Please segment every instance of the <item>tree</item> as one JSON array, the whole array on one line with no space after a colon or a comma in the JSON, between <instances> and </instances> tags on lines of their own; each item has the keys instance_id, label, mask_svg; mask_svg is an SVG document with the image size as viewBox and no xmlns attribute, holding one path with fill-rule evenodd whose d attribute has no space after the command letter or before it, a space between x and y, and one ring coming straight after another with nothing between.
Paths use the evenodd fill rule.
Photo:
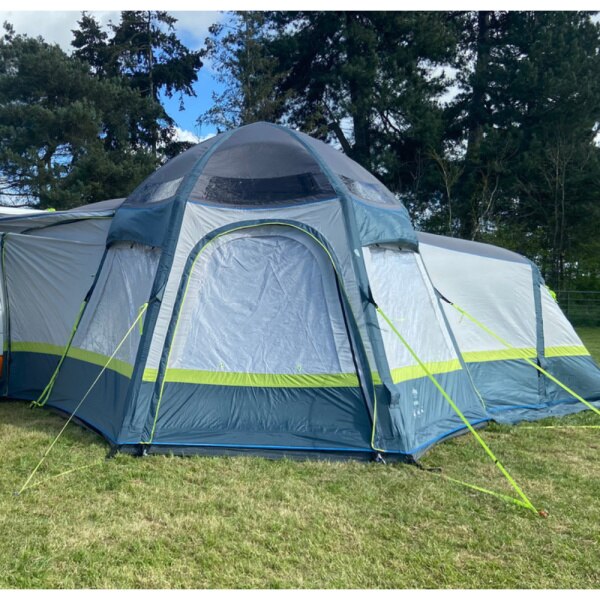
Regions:
<instances>
[{"instance_id":1,"label":"tree","mask_svg":"<svg viewBox=\"0 0 600 600\"><path fill-rule=\"evenodd\" d=\"M462 199L459 233L464 237L496 240L500 234L505 243L517 250L525 250L538 260L544 274L555 287L562 287L568 265L575 265L573 251L582 252L580 229L586 219L598 212L591 209L600 199L593 182L598 180L598 148L594 141L600 116L600 28L591 21L589 13L557 12L488 12L465 15L459 79L461 90L449 109L449 136L455 146L467 148L457 160L463 173L454 190Z\"/></svg>"},{"instance_id":2,"label":"tree","mask_svg":"<svg viewBox=\"0 0 600 600\"><path fill-rule=\"evenodd\" d=\"M198 72L202 65L201 52L189 50L179 39L174 28L177 19L163 11L122 11L119 23L109 25L110 33L104 32L96 19L84 12L78 22L79 28L73 31L74 37L72 43L75 49L74 55L89 64L91 72L102 78L123 78L143 97L154 101L158 108L157 118L152 122L144 123L143 131L147 142L156 155L160 146L167 149L167 154L174 154L174 121L166 112L160 102L161 94L171 97L178 93L182 109L184 96L196 96L193 85L198 81ZM139 127L140 123L132 123L133 128Z\"/></svg>"},{"instance_id":3,"label":"tree","mask_svg":"<svg viewBox=\"0 0 600 600\"><path fill-rule=\"evenodd\" d=\"M89 202L127 195L140 181L156 168L156 162L132 125L156 120L159 114L156 104L121 81L113 79L100 79L90 74L88 66L77 59L68 56L57 46L21 35L15 35L10 26L5 25L5 34L0 40L0 170L3 194L21 203L29 203L41 207L68 208Z\"/></svg>"},{"instance_id":4,"label":"tree","mask_svg":"<svg viewBox=\"0 0 600 600\"><path fill-rule=\"evenodd\" d=\"M281 118L284 105L288 95L278 93L277 87L286 73L279 68L278 59L269 54L266 42L271 34L265 13L257 11L240 11L231 14L227 23L217 23L210 27L203 56L211 60L217 75L217 80L223 85L223 92L212 94L213 106L197 119L200 126L206 123L214 124L220 129L228 129L259 121L275 121Z\"/></svg>"}]
</instances>

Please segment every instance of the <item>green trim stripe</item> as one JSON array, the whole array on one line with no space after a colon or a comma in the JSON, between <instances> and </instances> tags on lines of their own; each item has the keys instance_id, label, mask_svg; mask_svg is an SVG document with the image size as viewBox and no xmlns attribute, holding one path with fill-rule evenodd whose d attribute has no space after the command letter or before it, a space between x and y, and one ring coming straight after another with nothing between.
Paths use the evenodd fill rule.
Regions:
<instances>
[{"instance_id":1,"label":"green trim stripe","mask_svg":"<svg viewBox=\"0 0 600 600\"><path fill-rule=\"evenodd\" d=\"M509 348L487 351L471 351L462 353L464 359L466 363L497 361L502 360L536 359L537 355L537 348L530 347L525 348ZM584 346L553 346L544 348L544 355L549 358L556 357L579 356L589 356L590 354Z\"/></svg>"},{"instance_id":2,"label":"green trim stripe","mask_svg":"<svg viewBox=\"0 0 600 600\"><path fill-rule=\"evenodd\" d=\"M216 372L200 370L176 369L166 369L164 381L172 383L183 383L247 387L303 388L359 387L358 376L354 373L326 374L269 374L234 372Z\"/></svg>"},{"instance_id":3,"label":"green trim stripe","mask_svg":"<svg viewBox=\"0 0 600 600\"><path fill-rule=\"evenodd\" d=\"M464 359L466 363L479 362L485 362L503 360L512 360L537 357L537 350L533 347L529 347L525 348L512 348L487 351L471 351L462 353Z\"/></svg>"},{"instance_id":4,"label":"green trim stripe","mask_svg":"<svg viewBox=\"0 0 600 600\"><path fill-rule=\"evenodd\" d=\"M589 352L584 346L580 345L581 346L559 346L545 347L544 352L545 356L549 358L556 357L579 356L590 356Z\"/></svg>"},{"instance_id":5,"label":"green trim stripe","mask_svg":"<svg viewBox=\"0 0 600 600\"><path fill-rule=\"evenodd\" d=\"M65 347L61 346L37 342L12 342L12 352L28 352L42 354L54 355L62 357ZM104 367L107 361L110 357L102 354L79 348L71 347L67 353L67 357ZM126 377L131 378L133 370L133 366L127 362L113 358L110 363L106 368Z\"/></svg>"},{"instance_id":6,"label":"green trim stripe","mask_svg":"<svg viewBox=\"0 0 600 600\"><path fill-rule=\"evenodd\" d=\"M340 387L360 387L357 375L353 373L325 374L265 374L230 372L215 372L199 370L177 369L167 369L164 379L169 382L192 383L196 384L234 386L253 387L311 388ZM158 368L145 368L143 375L143 382L156 382L158 375ZM375 371L372 376L375 383L380 384L381 380Z\"/></svg>"},{"instance_id":7,"label":"green trim stripe","mask_svg":"<svg viewBox=\"0 0 600 600\"><path fill-rule=\"evenodd\" d=\"M391 371L392 379L395 384L414 379L426 377L427 373L419 364L392 369ZM452 359L454 360L445 361L424 363L431 374L441 374L456 371L462 369L459 359Z\"/></svg>"}]
</instances>

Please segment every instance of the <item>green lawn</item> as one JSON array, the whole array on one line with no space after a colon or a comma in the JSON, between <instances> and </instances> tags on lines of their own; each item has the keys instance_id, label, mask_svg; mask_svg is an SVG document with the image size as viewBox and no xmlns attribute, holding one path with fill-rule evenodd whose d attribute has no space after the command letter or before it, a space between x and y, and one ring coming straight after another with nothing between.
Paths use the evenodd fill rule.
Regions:
<instances>
[{"instance_id":1,"label":"green lawn","mask_svg":"<svg viewBox=\"0 0 600 600\"><path fill-rule=\"evenodd\" d=\"M0 405L0 587L220 587L326 587L373 588L506 587L577 588L600 587L600 431L592 429L554 429L490 426L482 434L538 508L549 510L549 519L541 519L528 511L408 466L356 463L272 461L256 458L119 457L104 462L107 446L98 436L70 424L36 479L98 461L96 466L42 483L19 496L13 496L64 422L61 418L18 402ZM428 466L441 466L447 475L509 493L507 485L471 436L462 436L434 447L422 461ZM582 329L580 333L588 347L600 358L600 329ZM561 420L560 424L598 424L600 418L587 412Z\"/></svg>"}]
</instances>

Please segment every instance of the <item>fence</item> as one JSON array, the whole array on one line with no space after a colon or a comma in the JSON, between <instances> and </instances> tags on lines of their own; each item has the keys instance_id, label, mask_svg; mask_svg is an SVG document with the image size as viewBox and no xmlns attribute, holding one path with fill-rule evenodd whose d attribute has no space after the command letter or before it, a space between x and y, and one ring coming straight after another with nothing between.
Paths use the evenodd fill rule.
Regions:
<instances>
[{"instance_id":1,"label":"fence","mask_svg":"<svg viewBox=\"0 0 600 600\"><path fill-rule=\"evenodd\" d=\"M559 305L573 325L578 326L600 326L600 291L576 291L567 290L557 292L557 298Z\"/></svg>"}]
</instances>

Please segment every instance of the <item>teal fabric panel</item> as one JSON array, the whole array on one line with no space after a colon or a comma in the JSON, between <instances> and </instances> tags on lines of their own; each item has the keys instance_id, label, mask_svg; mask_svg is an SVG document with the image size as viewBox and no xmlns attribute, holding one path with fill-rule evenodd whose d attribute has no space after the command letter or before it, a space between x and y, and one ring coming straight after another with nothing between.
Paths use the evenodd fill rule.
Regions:
<instances>
[{"instance_id":1,"label":"teal fabric panel","mask_svg":"<svg viewBox=\"0 0 600 600\"><path fill-rule=\"evenodd\" d=\"M296 447L305 448L369 449L371 432L370 418L363 398L359 388L255 388L179 383L166 383L163 398L168 400L160 405L153 442L165 444L208 443Z\"/></svg>"},{"instance_id":2,"label":"teal fabric panel","mask_svg":"<svg viewBox=\"0 0 600 600\"><path fill-rule=\"evenodd\" d=\"M389 415L389 429L387 433L383 430L388 417L382 416L380 435L384 450L398 452L417 457L439 440L460 430L467 430L463 422L448 402L427 376L395 384L396 398L385 407ZM476 424L486 421L488 417L465 372L461 370L433 376L452 399L471 424ZM378 404L378 414L382 413L383 407Z\"/></svg>"},{"instance_id":3,"label":"teal fabric panel","mask_svg":"<svg viewBox=\"0 0 600 600\"><path fill-rule=\"evenodd\" d=\"M365 246L380 243L397 243L406 248L416 249L418 245L417 236L412 226L407 210L403 205L387 208L377 206L352 198L352 204L361 245Z\"/></svg>"}]
</instances>

